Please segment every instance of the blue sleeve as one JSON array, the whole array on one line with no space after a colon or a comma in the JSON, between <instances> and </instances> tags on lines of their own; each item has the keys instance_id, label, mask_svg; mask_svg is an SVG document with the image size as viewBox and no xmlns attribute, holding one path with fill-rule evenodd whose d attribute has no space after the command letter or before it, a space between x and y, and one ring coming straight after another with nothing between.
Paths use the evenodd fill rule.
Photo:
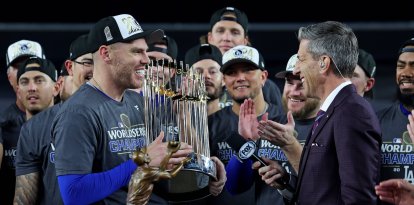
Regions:
<instances>
[{"instance_id":1,"label":"blue sleeve","mask_svg":"<svg viewBox=\"0 0 414 205\"><path fill-rule=\"evenodd\" d=\"M112 169L105 172L95 173L80 175L64 175L58 176L58 180L61 194L64 204L72 205L73 204L90 204L101 200L105 198L122 187L128 185L132 173L136 170L137 166L132 160L129 160Z\"/></svg>"},{"instance_id":2,"label":"blue sleeve","mask_svg":"<svg viewBox=\"0 0 414 205\"><path fill-rule=\"evenodd\" d=\"M254 181L254 177L253 174L254 170L252 168L253 161L249 159L242 162L239 161L236 156L233 155L232 157L226 166L226 171L227 181L225 185L226 189L232 194L236 194L241 193L249 189L252 185Z\"/></svg>"}]
</instances>

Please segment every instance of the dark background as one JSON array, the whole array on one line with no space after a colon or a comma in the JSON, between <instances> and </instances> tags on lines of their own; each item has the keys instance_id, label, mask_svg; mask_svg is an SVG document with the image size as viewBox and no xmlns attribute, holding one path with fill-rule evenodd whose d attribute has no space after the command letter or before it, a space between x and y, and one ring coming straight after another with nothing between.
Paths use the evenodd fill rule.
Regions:
<instances>
[{"instance_id":1,"label":"dark background","mask_svg":"<svg viewBox=\"0 0 414 205\"><path fill-rule=\"evenodd\" d=\"M309 1L305 2L293 1L250 0L240 1L223 0L219 1L172 1L105 0L93 2L75 0L71 1L57 1L51 4L43 3L39 1L18 1L8 2L9 6L3 5L0 15L0 65L4 65L0 72L0 109L13 100L14 94L7 80L5 61L5 54L8 46L12 43L22 39L38 41L44 48L47 58L51 59L58 68L67 56L70 42L79 35L87 32L93 23L104 17L124 13L133 14L144 29L152 29L161 28L177 41L179 49L179 60L182 60L186 50L198 43L198 38L209 30L209 20L211 15L215 10L228 6L233 6L244 11L248 15L250 24L249 33L252 43L264 57L270 78L282 86L284 82L276 80L273 76L276 72L283 70L290 56L297 51L298 43L296 39L296 33L299 27L312 23L329 20L341 21L351 26L354 30L358 38L360 47L372 53L377 63L376 85L374 91L376 106L381 107L392 100L396 91L395 78L395 68L398 49L403 42L414 36L414 1L380 1L386 3L357 1Z\"/></svg>"}]
</instances>

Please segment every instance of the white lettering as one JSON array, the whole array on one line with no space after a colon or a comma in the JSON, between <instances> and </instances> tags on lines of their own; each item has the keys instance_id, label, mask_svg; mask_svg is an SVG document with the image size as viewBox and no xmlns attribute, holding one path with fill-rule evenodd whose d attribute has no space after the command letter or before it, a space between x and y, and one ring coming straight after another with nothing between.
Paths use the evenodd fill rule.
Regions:
<instances>
[{"instance_id":1,"label":"white lettering","mask_svg":"<svg viewBox=\"0 0 414 205\"><path fill-rule=\"evenodd\" d=\"M383 153L388 152L394 152L405 153L409 153L413 151L413 147L412 145L408 145L392 144L382 144L381 149L381 150Z\"/></svg>"},{"instance_id":2,"label":"white lettering","mask_svg":"<svg viewBox=\"0 0 414 205\"><path fill-rule=\"evenodd\" d=\"M220 150L227 149L231 149L231 147L225 142L220 142L219 141L218 146Z\"/></svg>"},{"instance_id":3,"label":"white lettering","mask_svg":"<svg viewBox=\"0 0 414 205\"><path fill-rule=\"evenodd\" d=\"M413 171L408 169L410 167L408 166L404 166L405 173L404 178L408 181L413 184L414 182L414 178Z\"/></svg>"},{"instance_id":4,"label":"white lettering","mask_svg":"<svg viewBox=\"0 0 414 205\"><path fill-rule=\"evenodd\" d=\"M277 146L271 143L267 140L261 140L261 147L264 148L279 148L279 146Z\"/></svg>"},{"instance_id":5,"label":"white lettering","mask_svg":"<svg viewBox=\"0 0 414 205\"><path fill-rule=\"evenodd\" d=\"M6 157L16 157L16 151L18 150L14 149L6 149L8 150L4 150L5 156Z\"/></svg>"},{"instance_id":6,"label":"white lettering","mask_svg":"<svg viewBox=\"0 0 414 205\"><path fill-rule=\"evenodd\" d=\"M143 128L134 128L127 130L128 129L118 128L117 129L113 129L108 131L107 132L111 140L121 139L126 138L135 138L143 136L145 136L145 129Z\"/></svg>"}]
</instances>

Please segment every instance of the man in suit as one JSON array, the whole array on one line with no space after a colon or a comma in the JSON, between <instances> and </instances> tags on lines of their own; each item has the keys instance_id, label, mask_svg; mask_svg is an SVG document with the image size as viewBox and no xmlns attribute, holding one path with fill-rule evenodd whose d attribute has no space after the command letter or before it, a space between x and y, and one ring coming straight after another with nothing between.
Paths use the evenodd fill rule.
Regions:
<instances>
[{"instance_id":1,"label":"man in suit","mask_svg":"<svg viewBox=\"0 0 414 205\"><path fill-rule=\"evenodd\" d=\"M351 84L350 79L356 66L358 57L358 44L357 39L351 28L344 24L332 21L328 21L304 27L299 29L298 38L299 42L298 59L293 73L300 76L309 97L315 97L321 100L321 107L314 125L306 140L302 154L299 169L296 190L293 200L296 204L318 205L349 204L378 204L374 189L379 180L381 133L379 123L373 110L369 103L356 93L355 87Z\"/></svg>"}]
</instances>

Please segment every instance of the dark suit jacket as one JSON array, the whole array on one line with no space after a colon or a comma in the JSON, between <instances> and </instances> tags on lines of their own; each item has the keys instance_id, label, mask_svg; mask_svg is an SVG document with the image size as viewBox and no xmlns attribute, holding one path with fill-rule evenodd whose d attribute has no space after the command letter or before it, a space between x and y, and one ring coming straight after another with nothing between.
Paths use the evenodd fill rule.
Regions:
<instances>
[{"instance_id":1,"label":"dark suit jacket","mask_svg":"<svg viewBox=\"0 0 414 205\"><path fill-rule=\"evenodd\" d=\"M340 91L331 104L319 124L314 133L305 145L302 155L297 184L296 193L297 204L318 205L353 204L364 205L377 204L377 197L374 190L374 186L379 183L380 158L381 132L378 120L370 104L364 99L357 94L353 85L347 85Z\"/></svg>"}]
</instances>

